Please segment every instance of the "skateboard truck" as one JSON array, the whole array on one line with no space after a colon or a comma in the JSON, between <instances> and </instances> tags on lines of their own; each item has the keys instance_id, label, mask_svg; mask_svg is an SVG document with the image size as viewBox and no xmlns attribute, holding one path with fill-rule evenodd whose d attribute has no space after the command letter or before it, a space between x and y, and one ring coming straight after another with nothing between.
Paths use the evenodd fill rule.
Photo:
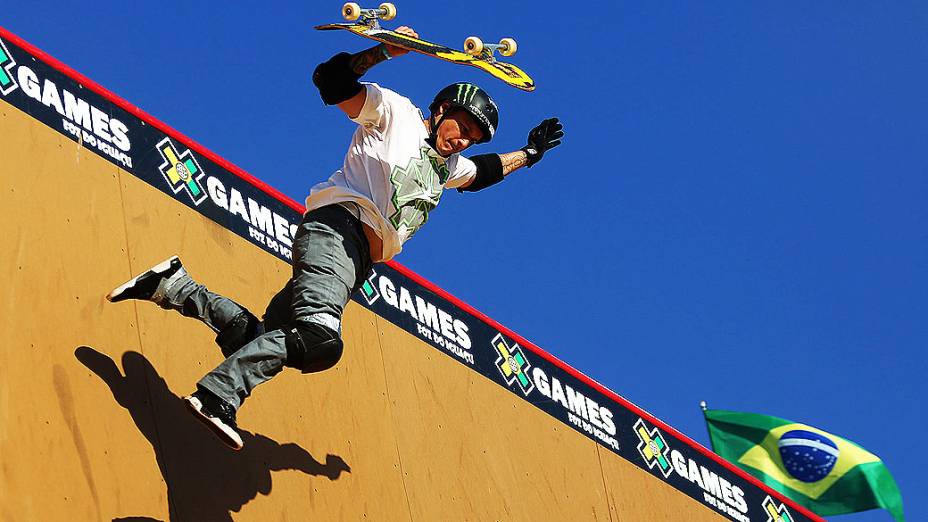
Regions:
<instances>
[{"instance_id":1,"label":"skateboard truck","mask_svg":"<svg viewBox=\"0 0 928 522\"><path fill-rule=\"evenodd\" d=\"M352 2L348 2L343 5L342 12L343 17L349 21L357 21L357 23L364 24L374 28L381 28L377 19L390 20L396 16L396 9L394 4L386 2L380 4L379 8L375 9L363 9L356 3Z\"/></svg>"},{"instance_id":2,"label":"skateboard truck","mask_svg":"<svg viewBox=\"0 0 928 522\"><path fill-rule=\"evenodd\" d=\"M502 56L512 56L517 50L517 45L515 40L511 38L502 38L498 44L485 43L479 38L475 36L469 36L464 43L464 51L468 54L486 59L492 61L496 59L492 56L497 49Z\"/></svg>"}]
</instances>

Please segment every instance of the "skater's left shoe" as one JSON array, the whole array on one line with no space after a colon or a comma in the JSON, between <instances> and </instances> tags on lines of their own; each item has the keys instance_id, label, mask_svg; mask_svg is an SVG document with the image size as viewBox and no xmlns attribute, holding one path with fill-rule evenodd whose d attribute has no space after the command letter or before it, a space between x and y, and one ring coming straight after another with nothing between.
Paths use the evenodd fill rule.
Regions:
<instances>
[{"instance_id":1,"label":"skater's left shoe","mask_svg":"<svg viewBox=\"0 0 928 522\"><path fill-rule=\"evenodd\" d=\"M189 396L183 398L188 409L224 443L235 451L243 448L243 441L237 430L236 417L236 411L233 406L204 388L198 388L198 390Z\"/></svg>"},{"instance_id":2,"label":"skater's left shoe","mask_svg":"<svg viewBox=\"0 0 928 522\"><path fill-rule=\"evenodd\" d=\"M119 286L106 295L106 299L111 302L118 302L131 299L152 301L160 304L165 298L164 293L169 286L186 274L181 262L177 256L172 256Z\"/></svg>"}]
</instances>

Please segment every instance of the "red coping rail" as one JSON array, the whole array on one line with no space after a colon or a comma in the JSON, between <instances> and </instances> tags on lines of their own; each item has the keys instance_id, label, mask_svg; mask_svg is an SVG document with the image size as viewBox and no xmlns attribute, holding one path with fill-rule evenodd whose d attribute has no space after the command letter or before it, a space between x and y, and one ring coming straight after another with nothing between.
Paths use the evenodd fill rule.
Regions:
<instances>
[{"instance_id":1,"label":"red coping rail","mask_svg":"<svg viewBox=\"0 0 928 522\"><path fill-rule=\"evenodd\" d=\"M826 522L824 519L776 491L745 471L725 460L699 443L557 358L515 332L497 322L463 301L398 262L392 260L385 263L394 269L510 338L631 411L679 439L740 477L762 489L813 520ZM12 33L0 25L0 36L14 43L60 72L70 77L135 116L182 143L301 214L305 212L305 206L216 154L197 142L164 123Z\"/></svg>"}]
</instances>

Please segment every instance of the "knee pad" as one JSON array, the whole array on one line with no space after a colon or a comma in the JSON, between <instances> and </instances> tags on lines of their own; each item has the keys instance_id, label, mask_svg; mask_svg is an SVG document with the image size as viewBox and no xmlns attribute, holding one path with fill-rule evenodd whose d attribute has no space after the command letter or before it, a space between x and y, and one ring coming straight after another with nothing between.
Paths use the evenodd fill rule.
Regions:
<instances>
[{"instance_id":1,"label":"knee pad","mask_svg":"<svg viewBox=\"0 0 928 522\"><path fill-rule=\"evenodd\" d=\"M220 347L223 354L228 357L261 334L261 323L255 316L246 311L239 314L231 321L226 326L216 337L216 342Z\"/></svg>"},{"instance_id":2,"label":"knee pad","mask_svg":"<svg viewBox=\"0 0 928 522\"><path fill-rule=\"evenodd\" d=\"M285 330L285 343L287 351L287 361L284 366L297 368L303 373L319 372L333 367L341 357L343 350L343 343L338 333L327 327L312 322L295 322L288 325Z\"/></svg>"}]
</instances>

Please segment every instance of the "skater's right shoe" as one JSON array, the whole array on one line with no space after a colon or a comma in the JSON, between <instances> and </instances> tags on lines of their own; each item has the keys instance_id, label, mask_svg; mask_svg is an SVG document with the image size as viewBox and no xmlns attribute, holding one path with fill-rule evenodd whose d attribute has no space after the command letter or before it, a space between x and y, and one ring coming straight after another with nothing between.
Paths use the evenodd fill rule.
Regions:
<instances>
[{"instance_id":1,"label":"skater's right shoe","mask_svg":"<svg viewBox=\"0 0 928 522\"><path fill-rule=\"evenodd\" d=\"M236 419L236 411L233 406L204 388L198 387L197 391L183 399L188 409L224 443L235 451L243 448L243 441L237 430Z\"/></svg>"},{"instance_id":2,"label":"skater's right shoe","mask_svg":"<svg viewBox=\"0 0 928 522\"><path fill-rule=\"evenodd\" d=\"M173 256L157 264L141 274L124 283L107 294L106 299L111 302L118 302L131 299L153 301L160 304L164 297L164 293L169 286L186 273L178 256Z\"/></svg>"}]
</instances>

